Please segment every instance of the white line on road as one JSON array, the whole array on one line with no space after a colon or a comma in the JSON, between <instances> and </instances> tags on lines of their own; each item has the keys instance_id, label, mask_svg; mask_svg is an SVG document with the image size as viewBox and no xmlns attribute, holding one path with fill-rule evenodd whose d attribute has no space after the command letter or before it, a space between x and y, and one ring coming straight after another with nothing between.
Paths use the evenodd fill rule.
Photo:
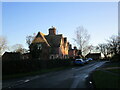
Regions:
<instances>
[{"instance_id":1,"label":"white line on road","mask_svg":"<svg viewBox=\"0 0 120 90\"><path fill-rule=\"evenodd\" d=\"M79 79L75 79L73 82L72 86L70 87L72 88L76 88L79 82Z\"/></svg>"},{"instance_id":2,"label":"white line on road","mask_svg":"<svg viewBox=\"0 0 120 90\"><path fill-rule=\"evenodd\" d=\"M23 82L29 82L31 80L26 80Z\"/></svg>"},{"instance_id":3,"label":"white line on road","mask_svg":"<svg viewBox=\"0 0 120 90\"><path fill-rule=\"evenodd\" d=\"M87 75L83 76L86 78L89 76Z\"/></svg>"}]
</instances>

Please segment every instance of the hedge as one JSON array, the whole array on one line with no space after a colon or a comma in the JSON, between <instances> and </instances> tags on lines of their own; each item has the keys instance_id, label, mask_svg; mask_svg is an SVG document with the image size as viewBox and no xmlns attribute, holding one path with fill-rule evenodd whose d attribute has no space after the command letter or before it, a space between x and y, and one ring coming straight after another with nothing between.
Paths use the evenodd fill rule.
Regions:
<instances>
[{"instance_id":1,"label":"hedge","mask_svg":"<svg viewBox=\"0 0 120 90\"><path fill-rule=\"evenodd\" d=\"M9 75L13 74L22 73L36 71L43 69L53 68L67 66L71 66L72 64L72 59L61 59L47 60L43 60L33 59L19 60L15 59L17 60L8 60L6 61L2 60L2 74L5 75Z\"/></svg>"}]
</instances>

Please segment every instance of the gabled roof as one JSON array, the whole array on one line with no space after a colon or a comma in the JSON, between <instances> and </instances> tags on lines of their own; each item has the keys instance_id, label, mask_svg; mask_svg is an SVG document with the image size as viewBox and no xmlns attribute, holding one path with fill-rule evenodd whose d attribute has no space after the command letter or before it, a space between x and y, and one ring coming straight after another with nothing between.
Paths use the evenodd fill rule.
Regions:
<instances>
[{"instance_id":1,"label":"gabled roof","mask_svg":"<svg viewBox=\"0 0 120 90\"><path fill-rule=\"evenodd\" d=\"M57 34L59 35L45 35L45 37L47 41L51 47L60 47L61 40L62 38L62 34Z\"/></svg>"},{"instance_id":2,"label":"gabled roof","mask_svg":"<svg viewBox=\"0 0 120 90\"><path fill-rule=\"evenodd\" d=\"M49 46L50 46L47 41L46 38L45 38L43 33L39 32L38 33L37 35L32 42L33 43L45 43Z\"/></svg>"},{"instance_id":3,"label":"gabled roof","mask_svg":"<svg viewBox=\"0 0 120 90\"><path fill-rule=\"evenodd\" d=\"M39 32L38 33L32 42L32 44L35 43L45 43L49 46L54 47L60 47L61 41L62 37L63 38L62 34L52 35L44 35L43 33Z\"/></svg>"}]
</instances>

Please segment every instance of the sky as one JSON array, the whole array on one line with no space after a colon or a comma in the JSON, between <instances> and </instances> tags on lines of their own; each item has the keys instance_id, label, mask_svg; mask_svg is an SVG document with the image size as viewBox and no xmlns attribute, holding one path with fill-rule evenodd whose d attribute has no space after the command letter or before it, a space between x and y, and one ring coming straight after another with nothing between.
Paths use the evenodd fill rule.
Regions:
<instances>
[{"instance_id":1,"label":"sky","mask_svg":"<svg viewBox=\"0 0 120 90\"><path fill-rule=\"evenodd\" d=\"M82 26L87 30L91 37L89 45L90 44L94 45L94 46L99 44L100 43L105 43L107 38L108 40L110 36L119 34L118 33L118 3L116 2L3 2L2 5L2 30L3 30L2 34L7 38L8 44L10 46L17 44L22 44L26 49L27 47L26 40L26 36L29 35L37 34L39 31L47 35L48 33L48 29L52 26L56 27L58 35L59 34L63 34L63 36L67 37L69 42L74 46L75 45L75 41L74 43L73 39L75 36L75 31L77 27Z\"/></svg>"},{"instance_id":2,"label":"sky","mask_svg":"<svg viewBox=\"0 0 120 90\"><path fill-rule=\"evenodd\" d=\"M118 21L118 35L120 38L120 1L118 4L118 18L119 16Z\"/></svg>"}]
</instances>

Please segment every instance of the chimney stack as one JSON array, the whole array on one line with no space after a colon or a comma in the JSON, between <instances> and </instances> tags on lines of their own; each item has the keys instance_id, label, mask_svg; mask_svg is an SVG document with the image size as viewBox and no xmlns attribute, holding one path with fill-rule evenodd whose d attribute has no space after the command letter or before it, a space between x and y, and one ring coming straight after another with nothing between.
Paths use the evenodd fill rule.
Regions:
<instances>
[{"instance_id":1,"label":"chimney stack","mask_svg":"<svg viewBox=\"0 0 120 90\"><path fill-rule=\"evenodd\" d=\"M69 50L71 50L72 49L72 45L70 43L69 45Z\"/></svg>"},{"instance_id":2,"label":"chimney stack","mask_svg":"<svg viewBox=\"0 0 120 90\"><path fill-rule=\"evenodd\" d=\"M74 50L77 50L77 48L78 47L74 46Z\"/></svg>"},{"instance_id":3,"label":"chimney stack","mask_svg":"<svg viewBox=\"0 0 120 90\"><path fill-rule=\"evenodd\" d=\"M67 37L64 37L64 43L68 42L67 41Z\"/></svg>"},{"instance_id":4,"label":"chimney stack","mask_svg":"<svg viewBox=\"0 0 120 90\"><path fill-rule=\"evenodd\" d=\"M53 27L49 28L49 35L56 35L56 28L52 26Z\"/></svg>"}]
</instances>

